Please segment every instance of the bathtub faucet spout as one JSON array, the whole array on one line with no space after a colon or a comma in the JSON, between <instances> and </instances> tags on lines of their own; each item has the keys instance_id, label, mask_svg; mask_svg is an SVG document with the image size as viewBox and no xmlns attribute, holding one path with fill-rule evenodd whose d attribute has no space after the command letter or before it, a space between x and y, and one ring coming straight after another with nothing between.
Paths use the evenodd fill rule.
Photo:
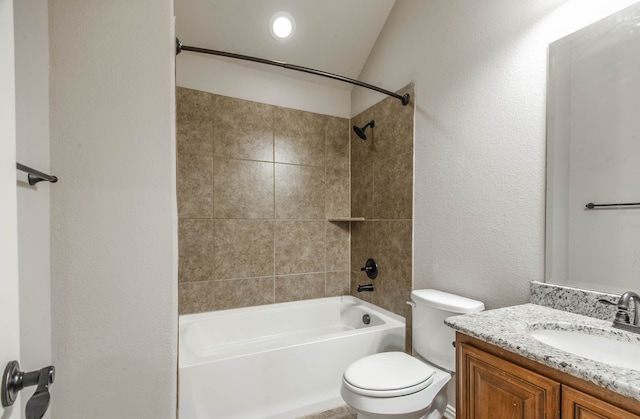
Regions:
<instances>
[{"instance_id":1,"label":"bathtub faucet spout","mask_svg":"<svg viewBox=\"0 0 640 419\"><path fill-rule=\"evenodd\" d=\"M360 292L366 291L370 292L374 291L374 287L373 284L368 284L366 285L358 285L357 291Z\"/></svg>"}]
</instances>

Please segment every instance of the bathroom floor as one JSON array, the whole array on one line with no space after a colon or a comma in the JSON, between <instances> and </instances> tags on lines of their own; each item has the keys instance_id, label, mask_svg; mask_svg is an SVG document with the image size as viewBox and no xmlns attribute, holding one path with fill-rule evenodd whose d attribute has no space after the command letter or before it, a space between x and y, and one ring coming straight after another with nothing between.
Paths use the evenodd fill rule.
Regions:
<instances>
[{"instance_id":1,"label":"bathroom floor","mask_svg":"<svg viewBox=\"0 0 640 419\"><path fill-rule=\"evenodd\" d=\"M302 417L296 419L356 419L357 415L356 411L349 406L345 405L334 409Z\"/></svg>"},{"instance_id":2,"label":"bathroom floor","mask_svg":"<svg viewBox=\"0 0 640 419\"><path fill-rule=\"evenodd\" d=\"M355 410L349 406L346 405L341 407L334 409L306 416L297 418L298 419L357 419L357 414Z\"/></svg>"}]
</instances>

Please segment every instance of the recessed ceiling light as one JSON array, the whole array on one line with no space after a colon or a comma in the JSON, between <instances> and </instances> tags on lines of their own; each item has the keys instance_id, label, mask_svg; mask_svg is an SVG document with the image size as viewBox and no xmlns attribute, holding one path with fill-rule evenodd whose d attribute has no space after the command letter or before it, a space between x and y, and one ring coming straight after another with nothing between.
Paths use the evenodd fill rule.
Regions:
<instances>
[{"instance_id":1,"label":"recessed ceiling light","mask_svg":"<svg viewBox=\"0 0 640 419\"><path fill-rule=\"evenodd\" d=\"M269 29L270 34L274 39L281 40L289 38L293 33L295 29L295 21L292 15L286 12L276 12L270 20Z\"/></svg>"}]
</instances>

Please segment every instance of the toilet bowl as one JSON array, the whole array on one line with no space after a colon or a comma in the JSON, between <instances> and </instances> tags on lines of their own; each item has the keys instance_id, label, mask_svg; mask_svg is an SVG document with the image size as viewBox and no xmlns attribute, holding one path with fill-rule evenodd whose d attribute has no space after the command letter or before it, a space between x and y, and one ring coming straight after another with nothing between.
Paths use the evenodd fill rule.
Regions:
<instances>
[{"instance_id":1,"label":"toilet bowl","mask_svg":"<svg viewBox=\"0 0 640 419\"><path fill-rule=\"evenodd\" d=\"M387 352L373 355L360 359L347 368L343 376L343 384L340 392L344 401L358 411L358 419L377 418L424 418L428 412L439 412L432 416L441 419L446 408L446 385L451 378L451 374L427 364L402 352ZM443 401L439 406L433 406L433 401ZM444 394L437 398L438 394L444 390Z\"/></svg>"},{"instance_id":2,"label":"toilet bowl","mask_svg":"<svg viewBox=\"0 0 640 419\"><path fill-rule=\"evenodd\" d=\"M341 394L344 401L358 412L358 419L439 419L443 417L447 406L446 388L455 366L455 350L452 343L455 339L455 331L444 324L444 318L456 315L481 311L485 308L481 302L435 290L417 290L412 292L413 322L413 343L415 352L424 358L413 357L403 352L388 352L376 354L357 360L344 371L341 389Z\"/></svg>"}]
</instances>

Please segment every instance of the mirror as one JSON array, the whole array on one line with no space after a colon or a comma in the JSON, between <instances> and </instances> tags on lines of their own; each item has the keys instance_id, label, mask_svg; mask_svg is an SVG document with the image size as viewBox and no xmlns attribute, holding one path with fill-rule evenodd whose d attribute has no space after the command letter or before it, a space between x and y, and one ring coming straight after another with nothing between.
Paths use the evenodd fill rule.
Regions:
<instances>
[{"instance_id":1,"label":"mirror","mask_svg":"<svg viewBox=\"0 0 640 419\"><path fill-rule=\"evenodd\" d=\"M546 260L545 277L547 282L598 291L620 293L629 290L640 291L640 173L640 2L553 43L549 46L549 70L547 116L547 201Z\"/></svg>"}]
</instances>

